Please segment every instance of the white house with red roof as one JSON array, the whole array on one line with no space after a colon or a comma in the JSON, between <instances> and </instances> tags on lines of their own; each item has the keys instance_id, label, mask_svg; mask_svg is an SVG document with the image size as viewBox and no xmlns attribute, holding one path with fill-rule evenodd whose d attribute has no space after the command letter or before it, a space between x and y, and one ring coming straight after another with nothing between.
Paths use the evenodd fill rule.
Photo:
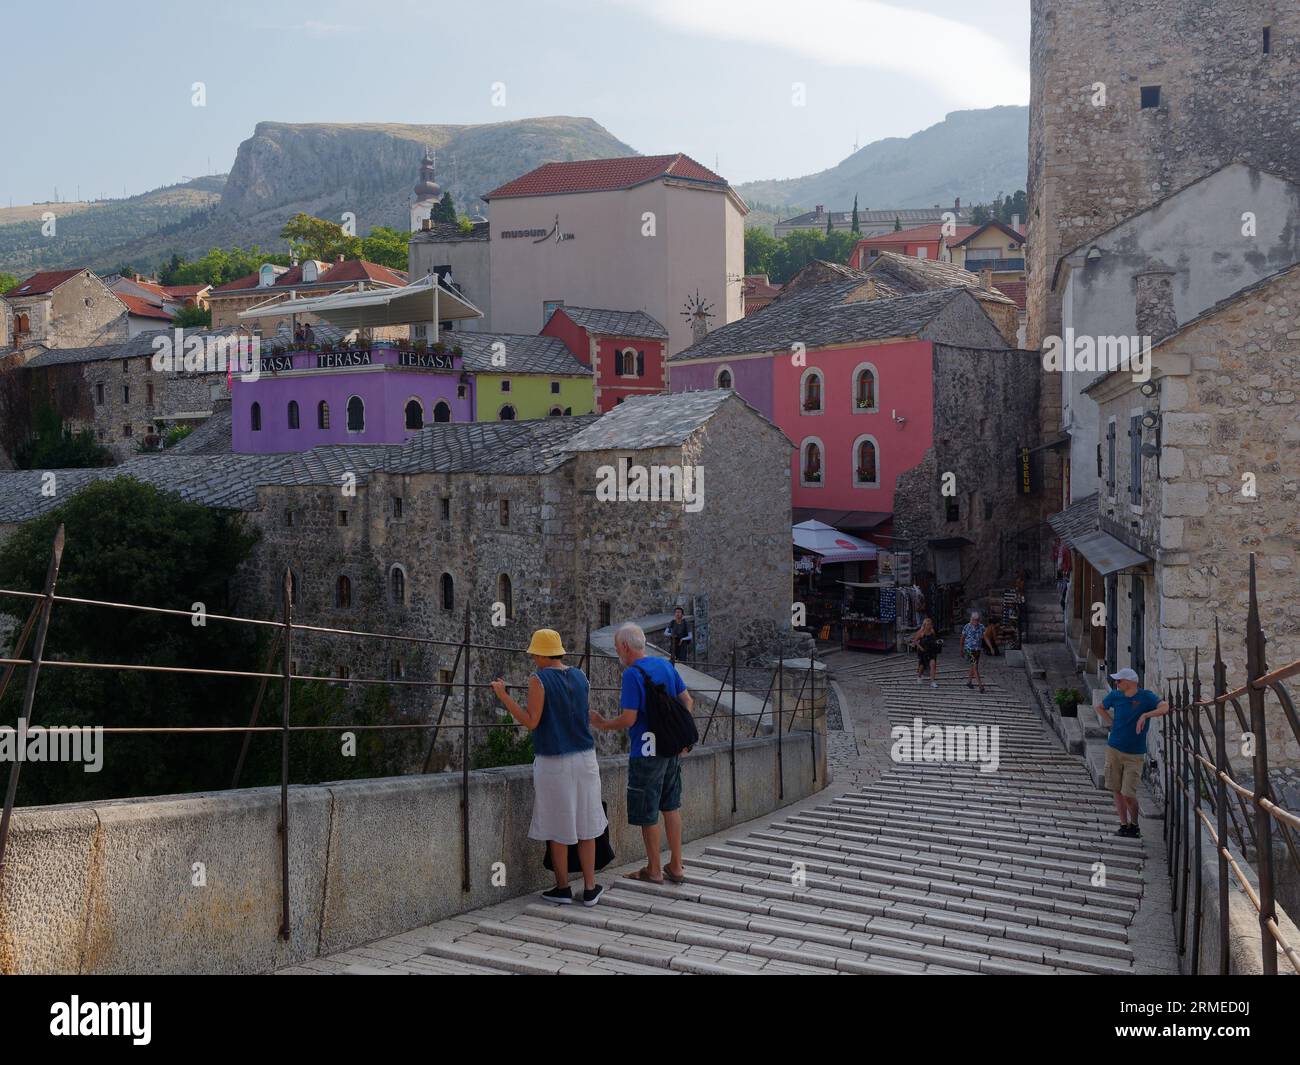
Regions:
<instances>
[{"instance_id":1,"label":"white house with red roof","mask_svg":"<svg viewBox=\"0 0 1300 1065\"><path fill-rule=\"evenodd\" d=\"M537 333L557 306L644 313L667 329L669 354L683 349L707 332L743 317L743 226L748 207L723 178L682 153L547 163L483 196L490 206L491 329L498 332Z\"/></svg>"}]
</instances>

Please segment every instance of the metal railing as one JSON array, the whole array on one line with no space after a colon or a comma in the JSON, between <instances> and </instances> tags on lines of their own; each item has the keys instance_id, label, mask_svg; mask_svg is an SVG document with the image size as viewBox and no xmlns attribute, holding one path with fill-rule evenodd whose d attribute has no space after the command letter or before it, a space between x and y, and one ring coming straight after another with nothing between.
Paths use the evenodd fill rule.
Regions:
<instances>
[{"instance_id":1,"label":"metal railing","mask_svg":"<svg viewBox=\"0 0 1300 1065\"><path fill-rule=\"evenodd\" d=\"M32 727L37 687L42 669L127 671L260 681L247 726L48 726L46 733L98 732L103 735L155 735L244 734L230 788L238 788L253 734L280 735L280 786L281 938L288 939L290 924L289 844L290 739L293 734L326 731L426 731L430 734L422 771L428 774L453 689L459 688L463 702L460 726L460 811L462 842L462 891L470 891L470 788L471 734L474 729L524 728L515 721L472 722L472 693L491 688L490 682L473 680L473 653L486 651L528 656L525 648L471 641L471 607L466 605L462 640L457 641L305 624L295 619L291 572L285 570L280 621L207 613L206 620L267 628L275 633L264 668L260 671L150 665L125 662L83 662L46 658L46 639L54 604L139 612L193 621L192 611L58 595L58 581L65 541L64 527L58 527L42 592L0 589L0 596L32 601L32 608L16 639L11 657L0 658L0 701L19 667L27 668L19 718ZM754 717L753 738L770 712L777 739L776 778L778 799L784 799L784 736L806 708L814 784L817 780L817 728L826 716L817 712L817 663L811 656L794 700L787 709L785 657L780 653L767 689L739 687L739 669L767 667L739 666L734 643L728 662L693 662L689 665L726 670L717 688L690 688L694 696L716 696L707 716L696 712L692 716L703 723L701 744L706 742L726 692L731 692L729 735L732 812L737 813L736 759L737 719ZM417 680L339 677L297 673L291 666L296 633L379 640L457 649L449 679L459 670L461 679ZM381 724L292 724L294 683L317 683L441 689L441 703L434 721ZM2 881L10 825L23 760L16 758L10 766L0 826L0 886ZM269 681L281 681L282 693L279 724L258 724ZM619 660L604 654L593 655L588 623L580 662L588 677L598 660L619 668ZM758 712L738 711L738 694L764 695ZM590 685L591 692L621 693L621 685ZM506 685L517 691L526 691L526 685Z\"/></svg>"},{"instance_id":2,"label":"metal railing","mask_svg":"<svg viewBox=\"0 0 1300 1065\"><path fill-rule=\"evenodd\" d=\"M1260 622L1256 585L1256 558L1250 554L1248 611L1246 627L1247 681L1229 692L1216 618L1212 699L1202 699L1198 648L1195 653L1190 689L1186 673L1166 694L1170 709L1163 733L1164 832L1171 885L1171 907L1177 922L1179 954L1186 953L1188 926L1191 930L1191 973L1199 974L1203 917L1202 826L1213 843L1218 859L1218 950L1220 975L1229 973L1229 871L1259 915L1263 974L1276 975L1279 948L1300 974L1300 952L1280 931L1277 919L1273 832L1276 823L1296 873L1300 877L1300 859L1292 830L1300 829L1300 817L1276 804L1271 784L1265 701L1268 691L1274 694L1295 737L1300 743L1300 718L1282 680L1300 674L1300 659L1270 672L1265 659L1266 638ZM1236 781L1227 752L1226 707L1231 704L1242 735L1252 737L1251 788ZM1254 851L1258 891L1228 847L1230 827L1242 855ZM1191 921L1187 912L1189 887L1193 896ZM1248 712L1242 710L1241 697L1248 700Z\"/></svg>"}]
</instances>

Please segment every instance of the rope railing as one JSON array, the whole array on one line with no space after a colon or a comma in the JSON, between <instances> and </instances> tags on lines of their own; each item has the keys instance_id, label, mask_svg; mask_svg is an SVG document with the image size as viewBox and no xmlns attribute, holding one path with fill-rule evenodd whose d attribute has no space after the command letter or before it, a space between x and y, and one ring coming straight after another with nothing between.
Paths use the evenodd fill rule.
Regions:
<instances>
[{"instance_id":1,"label":"rope railing","mask_svg":"<svg viewBox=\"0 0 1300 1065\"><path fill-rule=\"evenodd\" d=\"M1229 880L1234 878L1258 915L1262 973L1276 976L1279 949L1300 974L1300 950L1286 938L1278 922L1273 845L1274 827L1280 832L1296 876L1300 879L1300 854L1291 830L1300 828L1300 816L1278 804L1272 785L1265 701L1270 691L1277 698L1296 741L1300 744L1300 720L1282 681L1300 674L1300 659L1270 671L1265 662L1266 638L1260 621L1256 577L1256 557L1250 554L1246 628L1247 678L1240 686L1228 691L1217 617L1214 627L1213 697L1202 698L1199 648L1194 651L1190 689L1186 672L1165 692L1170 711L1164 730L1165 837L1168 869L1172 880L1171 905L1177 924L1179 954L1187 952L1186 935L1191 928L1191 973L1199 974L1203 917L1202 825L1212 842L1218 861L1218 955L1220 975L1229 974ZM1228 753L1225 708L1231 705L1242 734L1251 736L1251 787L1236 780ZM1258 889L1228 846L1229 816L1243 857L1253 849ZM1213 754L1203 729L1208 723L1213 739ZM1193 910L1188 920L1188 891L1193 897ZM1236 799L1240 824L1228 798ZM1214 820L1202 808L1203 800L1209 804ZM1239 703L1244 695L1248 701L1248 714Z\"/></svg>"},{"instance_id":2,"label":"rope railing","mask_svg":"<svg viewBox=\"0 0 1300 1065\"><path fill-rule=\"evenodd\" d=\"M55 536L43 592L0 589L0 596L32 602L30 613L18 633L11 654L0 658L0 700L20 667L27 670L18 719L33 728L38 680L43 669L129 672L260 681L248 725L108 726L41 726L44 732L58 734L93 732L106 735L242 735L244 739L230 787L237 789L253 735L281 735L280 785L281 937L288 939L290 924L289 867L289 739L294 733L351 732L425 732L430 734L421 772L429 773L451 695L459 690L462 708L460 731L462 890L470 891L470 788L471 736L476 729L524 728L513 720L471 722L474 694L492 687L490 682L472 680L472 652L528 655L527 648L472 641L470 604L466 603L461 641L305 624L294 618L295 598L290 571L283 576L281 620L203 613L204 620L272 629L276 633L262 671L66 660L45 656L50 617L56 604L127 611L193 620L194 611L63 595L57 589L66 535L61 525ZM736 756L736 720L754 718L754 737L767 715L774 721L777 740L776 779L778 798L784 799L784 735L806 711L815 783L817 778L817 730L825 715L817 712L816 664L811 655L794 699L787 711L785 658L778 652L775 666L737 665L738 648L733 644L729 661L681 663L727 669L715 687L691 685L693 695L715 697L710 713L692 712L693 719L705 722L700 742L705 742L726 693L730 693L730 770L733 813L737 811ZM293 670L294 638L302 634L457 648L453 667L437 680L316 675ZM381 685L412 689L432 689L443 698L433 721L356 724L294 724L291 720L294 684ZM0 885L22 761L17 758L11 763L0 826ZM278 724L257 724L270 680L281 681L281 716ZM773 675L766 688L742 688L737 681L740 669L771 668ZM580 661L588 675L597 660L621 667L618 657L593 652L589 625ZM758 711L741 710L739 695L764 696ZM590 692L619 693L622 685L589 685ZM507 684L507 690L526 691L527 685ZM0 732L17 731L6 724Z\"/></svg>"}]
</instances>

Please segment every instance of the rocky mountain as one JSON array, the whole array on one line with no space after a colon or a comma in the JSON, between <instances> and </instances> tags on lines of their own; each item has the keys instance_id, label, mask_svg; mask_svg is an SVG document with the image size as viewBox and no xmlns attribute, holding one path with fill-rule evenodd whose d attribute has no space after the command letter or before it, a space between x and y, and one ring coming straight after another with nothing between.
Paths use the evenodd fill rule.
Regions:
<instances>
[{"instance_id":1,"label":"rocky mountain","mask_svg":"<svg viewBox=\"0 0 1300 1065\"><path fill-rule=\"evenodd\" d=\"M159 265L175 252L192 259L214 246L258 244L266 250L285 248L278 231L291 216L301 211L336 221L351 211L362 236L377 224L407 229L411 194L426 147L436 154L436 179L462 212L479 204L482 194L545 162L637 154L592 119L559 116L477 125L325 124L258 123L251 137L242 142L219 197L213 196L200 209L151 227L124 227L110 240L111 227L95 229L104 237L91 245L78 230L110 206L89 208L60 223L60 231L78 239L72 244L53 248L40 236L39 221L0 227L0 269L20 273L34 269L87 264L96 269L111 269L126 261L140 269Z\"/></svg>"},{"instance_id":2,"label":"rocky mountain","mask_svg":"<svg viewBox=\"0 0 1300 1065\"><path fill-rule=\"evenodd\" d=\"M989 202L999 193L1010 194L1026 186L1028 163L1028 107L1004 106L988 109L952 112L941 122L906 138L889 138L872 142L830 169L800 178L749 182L737 186L737 191L751 202L809 210L821 203L829 210L849 210L857 194L860 208L880 209L952 204L957 196L965 203Z\"/></svg>"}]
</instances>

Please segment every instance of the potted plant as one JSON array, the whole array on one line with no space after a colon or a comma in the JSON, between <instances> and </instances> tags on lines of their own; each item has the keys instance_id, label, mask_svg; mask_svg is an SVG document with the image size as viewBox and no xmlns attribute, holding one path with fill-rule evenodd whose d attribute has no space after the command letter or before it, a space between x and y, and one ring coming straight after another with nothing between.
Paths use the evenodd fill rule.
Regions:
<instances>
[{"instance_id":1,"label":"potted plant","mask_svg":"<svg viewBox=\"0 0 1300 1065\"><path fill-rule=\"evenodd\" d=\"M451 349L453 356L459 357L463 354L463 350L461 346L457 344Z\"/></svg>"},{"instance_id":2,"label":"potted plant","mask_svg":"<svg viewBox=\"0 0 1300 1065\"><path fill-rule=\"evenodd\" d=\"M1077 717L1077 706L1085 700L1083 694L1074 688L1060 688L1055 692L1054 699L1062 717Z\"/></svg>"}]
</instances>

